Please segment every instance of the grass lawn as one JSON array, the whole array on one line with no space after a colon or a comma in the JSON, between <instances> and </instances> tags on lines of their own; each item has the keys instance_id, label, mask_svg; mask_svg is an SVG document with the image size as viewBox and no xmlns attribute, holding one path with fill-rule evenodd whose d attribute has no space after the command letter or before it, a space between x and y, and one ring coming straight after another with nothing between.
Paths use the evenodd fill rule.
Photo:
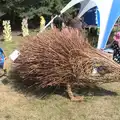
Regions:
<instances>
[{"instance_id":1,"label":"grass lawn","mask_svg":"<svg viewBox=\"0 0 120 120\"><path fill-rule=\"evenodd\" d=\"M28 94L22 92L15 89L9 84L6 85L0 84L0 120L120 120L120 83L112 83L110 84L106 84L99 86L101 87L100 91L99 89L85 89L87 90L81 89L80 91L80 95L85 95L85 101L81 102L71 102L68 98L63 96L65 94L65 90L61 95L59 94L53 94L49 95L46 99L41 99L41 97L38 93L37 97L34 95L26 95ZM7 55L8 56L16 47L22 39L22 37L14 35L13 38L13 42L6 42L1 44Z\"/></svg>"}]
</instances>

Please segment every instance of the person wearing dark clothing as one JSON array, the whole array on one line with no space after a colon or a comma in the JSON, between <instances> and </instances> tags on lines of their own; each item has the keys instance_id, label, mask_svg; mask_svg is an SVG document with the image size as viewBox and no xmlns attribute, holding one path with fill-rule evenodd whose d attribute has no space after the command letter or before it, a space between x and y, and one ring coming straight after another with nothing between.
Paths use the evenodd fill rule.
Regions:
<instances>
[{"instance_id":1,"label":"person wearing dark clothing","mask_svg":"<svg viewBox=\"0 0 120 120\"><path fill-rule=\"evenodd\" d=\"M113 50L113 60L120 64L120 32L117 32L113 38L114 39L112 43L107 46L107 48L112 48Z\"/></svg>"}]
</instances>

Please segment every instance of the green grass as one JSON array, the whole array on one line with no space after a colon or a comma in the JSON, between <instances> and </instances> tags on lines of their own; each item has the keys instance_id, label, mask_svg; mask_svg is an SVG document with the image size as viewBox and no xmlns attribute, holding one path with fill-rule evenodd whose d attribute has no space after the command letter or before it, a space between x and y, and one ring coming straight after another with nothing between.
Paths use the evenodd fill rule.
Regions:
<instances>
[{"instance_id":1,"label":"green grass","mask_svg":"<svg viewBox=\"0 0 120 120\"><path fill-rule=\"evenodd\" d=\"M41 99L41 97L39 94L39 90L37 97L33 94L29 95L20 91L17 90L10 85L11 84L5 85L0 85L0 120L120 120L120 83L112 83L110 84L105 84L100 86L101 88L100 90L96 89L80 89L79 95L84 95L86 99L82 102L71 102L67 97L63 96L62 97L63 93L59 94L51 94L45 99ZM16 49L19 43L22 39L22 37L18 36L13 36L13 42L6 42L1 44L7 55L8 55L15 49Z\"/></svg>"},{"instance_id":2,"label":"green grass","mask_svg":"<svg viewBox=\"0 0 120 120\"><path fill-rule=\"evenodd\" d=\"M6 55L8 56L16 49L17 49L19 41L20 43L22 39L23 38L16 36L14 36L12 41L1 42L0 45L1 43L0 47L2 47Z\"/></svg>"},{"instance_id":3,"label":"green grass","mask_svg":"<svg viewBox=\"0 0 120 120\"><path fill-rule=\"evenodd\" d=\"M2 42L3 48L7 56L9 56L12 52L15 48L16 50L16 43L14 42L4 42L3 44Z\"/></svg>"},{"instance_id":4,"label":"green grass","mask_svg":"<svg viewBox=\"0 0 120 120\"><path fill-rule=\"evenodd\" d=\"M99 96L101 95L96 96L96 95L85 96L85 101L81 102L72 102L67 98L60 95L57 95L53 94L46 99L41 100L39 97L37 98L34 96L26 96L25 94L16 92L12 88L11 90L11 86L1 86L0 89L1 90L0 95L0 119L3 120L50 120L120 120L120 92L119 87L120 89L120 84L116 83L112 84L107 84L103 86L102 87L113 91L118 93L118 95L117 96L107 95ZM94 94L90 92L89 94ZM94 93L96 93L95 90Z\"/></svg>"}]
</instances>

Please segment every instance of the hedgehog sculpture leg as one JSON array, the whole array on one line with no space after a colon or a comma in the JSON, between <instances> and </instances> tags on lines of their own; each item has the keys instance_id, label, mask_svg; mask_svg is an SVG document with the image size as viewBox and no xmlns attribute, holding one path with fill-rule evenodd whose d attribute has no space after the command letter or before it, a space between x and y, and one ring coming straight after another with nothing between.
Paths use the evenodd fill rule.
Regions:
<instances>
[{"instance_id":1,"label":"hedgehog sculpture leg","mask_svg":"<svg viewBox=\"0 0 120 120\"><path fill-rule=\"evenodd\" d=\"M72 89L70 84L68 82L67 87L67 91L68 95L72 102L73 101L83 101L84 97L82 96L76 96L76 98L73 94Z\"/></svg>"}]
</instances>

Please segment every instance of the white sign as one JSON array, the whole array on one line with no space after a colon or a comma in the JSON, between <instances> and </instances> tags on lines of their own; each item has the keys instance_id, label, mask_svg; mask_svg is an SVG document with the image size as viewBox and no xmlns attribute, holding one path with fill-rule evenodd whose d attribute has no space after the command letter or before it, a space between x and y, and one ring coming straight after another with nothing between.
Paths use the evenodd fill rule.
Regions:
<instances>
[{"instance_id":1,"label":"white sign","mask_svg":"<svg viewBox=\"0 0 120 120\"><path fill-rule=\"evenodd\" d=\"M20 53L18 50L15 50L11 53L13 54L10 54L9 58L13 61L14 61L19 57Z\"/></svg>"}]
</instances>

